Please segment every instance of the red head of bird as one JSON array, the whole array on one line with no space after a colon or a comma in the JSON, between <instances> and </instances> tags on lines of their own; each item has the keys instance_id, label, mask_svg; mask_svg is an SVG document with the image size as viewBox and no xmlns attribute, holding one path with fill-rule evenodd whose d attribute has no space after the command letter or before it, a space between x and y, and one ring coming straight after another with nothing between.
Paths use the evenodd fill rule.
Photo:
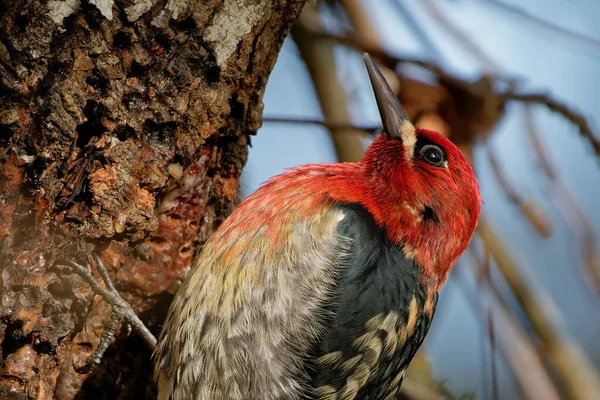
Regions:
<instances>
[{"instance_id":1,"label":"red head of bird","mask_svg":"<svg viewBox=\"0 0 600 400\"><path fill-rule=\"evenodd\" d=\"M360 162L367 176L370 187L368 195L364 197L363 202L379 223L384 226L391 240L404 247L405 255L413 257L425 270L427 277L442 285L448 273L468 244L475 230L480 215L481 201L478 184L472 167L460 150L447 138L436 132L413 127L397 98L381 73L366 53L364 57L384 126L384 133L373 142Z\"/></svg>"}]
</instances>

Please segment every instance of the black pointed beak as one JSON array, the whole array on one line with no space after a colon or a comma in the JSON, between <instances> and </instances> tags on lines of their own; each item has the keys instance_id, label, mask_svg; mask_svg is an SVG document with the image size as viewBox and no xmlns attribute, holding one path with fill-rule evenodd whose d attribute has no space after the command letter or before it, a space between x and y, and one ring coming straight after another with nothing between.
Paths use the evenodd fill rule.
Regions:
<instances>
[{"instance_id":1,"label":"black pointed beak","mask_svg":"<svg viewBox=\"0 0 600 400\"><path fill-rule=\"evenodd\" d=\"M391 88L380 70L375 64L368 53L363 53L363 58L371 81L381 118L383 123L384 131L389 139L398 139L402 140L402 132L408 125L412 130L412 125L395 94Z\"/></svg>"}]
</instances>

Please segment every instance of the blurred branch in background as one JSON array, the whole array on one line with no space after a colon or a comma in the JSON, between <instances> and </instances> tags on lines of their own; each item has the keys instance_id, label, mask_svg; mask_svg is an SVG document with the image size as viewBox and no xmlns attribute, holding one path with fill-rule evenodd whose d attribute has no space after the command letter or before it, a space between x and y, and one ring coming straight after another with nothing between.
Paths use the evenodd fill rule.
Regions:
<instances>
[{"instance_id":1,"label":"blurred branch in background","mask_svg":"<svg viewBox=\"0 0 600 400\"><path fill-rule=\"evenodd\" d=\"M590 143L597 157L600 157L600 139L595 135L585 117L565 104L545 94L525 93L515 93L507 92L502 95L502 98L507 101L518 101L527 104L536 104L543 105L551 111L560 115L577 126L582 137Z\"/></svg>"},{"instance_id":2,"label":"blurred branch in background","mask_svg":"<svg viewBox=\"0 0 600 400\"><path fill-rule=\"evenodd\" d=\"M492 147L490 143L486 141L487 156L498 184L506 194L508 198L515 206L519 208L522 213L541 237L549 237L553 232L553 228L552 223L547 213L543 210L542 205L529 199L525 199L513 186L508 177L500 165L496 152Z\"/></svg>"},{"instance_id":3,"label":"blurred branch in background","mask_svg":"<svg viewBox=\"0 0 600 400\"><path fill-rule=\"evenodd\" d=\"M451 138L460 145L465 141L456 135L459 131L463 137L467 131L467 145L472 147L475 137L488 134L504 115L505 103L512 101L518 101L527 104L541 104L577 126L582 137L590 142L596 154L600 156L600 142L593 133L585 117L573 109L548 95L516 92L513 81L506 92L500 93L495 91L491 76L485 76L473 85L461 81L454 89L449 88L455 100L462 100L460 113L467 118L458 118L458 123L451 124ZM485 140L488 160L499 185L541 237L548 237L553 233L552 222L540 204L523 198L515 189L501 167L497 157L489 142ZM575 198L568 195L570 191L562 189L558 192L565 194L568 204L562 211L571 210L571 217L566 217L567 223L581 233L578 238L582 241L583 261L591 282L597 293L600 293L600 259L597 254L594 230L587 220L585 214ZM437 22L464 48L475 57L486 70L497 75L502 69L494 62L464 33L454 25L450 21L433 1L425 0L420 3ZM531 145L538 154L542 153L540 141ZM448 119L457 121L456 117L448 118L448 111L439 110ZM528 119L528 130L532 136L531 115ZM550 172L550 163L546 160L545 164L546 173ZM446 110L457 103L443 104ZM468 112L468 108L473 108L475 112ZM403 0L393 0L400 4ZM455 96L458 88L460 96ZM476 107L464 107L470 104ZM464 128L471 126L470 130Z\"/></svg>"},{"instance_id":4,"label":"blurred branch in background","mask_svg":"<svg viewBox=\"0 0 600 400\"><path fill-rule=\"evenodd\" d=\"M484 216L482 216L477 234L482 239L485 249L491 253L499 270L509 285L543 344L546 357L550 360L566 388L569 398L577 399L600 398L600 382L592 364L570 341L559 334L555 325L551 323L548 314L542 306L543 302L536 298L522 278L507 249L488 223ZM539 205L523 199L514 189L501 169L493 151L487 143L488 159L498 182L513 203L517 205L523 214L542 236L549 236L552 232L551 222ZM551 110L559 113L578 126L583 137L589 140L598 155L598 143L590 129L586 120L568 107L549 97L532 94L517 94L512 86L508 91L504 92L496 103L503 104L511 100L542 103ZM488 71L498 73L500 69L468 36L450 22L433 1L425 0L420 3L439 24L458 42L472 54ZM526 384L529 380L528 371L513 367L515 374L525 392L527 392ZM491 131L498 119L488 126L486 130L480 130L474 133L481 135ZM487 99L493 98L499 94L488 90ZM497 117L503 114L504 106L495 109L502 110ZM488 110L491 108L483 106L481 110ZM508 356L512 353L506 348ZM470 93L477 94L477 90Z\"/></svg>"},{"instance_id":5,"label":"blurred branch in background","mask_svg":"<svg viewBox=\"0 0 600 400\"><path fill-rule=\"evenodd\" d=\"M527 398L532 399L559 400L560 396L556 387L544 366L543 359L540 355L534 342L523 330L512 315L509 308L492 282L490 274L491 262L489 253L484 247L483 251L484 255L480 256L474 246L470 246L469 251L474 262L470 263L476 268L475 273L478 282L480 299L476 297L476 293L467 285L462 285L463 293L467 298L475 313L482 316L482 319L489 318L489 322L493 323L494 335L510 366L515 372L515 376ZM492 357L492 379L495 386L495 379L494 357ZM497 388L493 388L493 397L497 398ZM486 394L486 398L492 397ZM486 330L490 330L489 325ZM494 350L492 345L492 355Z\"/></svg>"},{"instance_id":6,"label":"blurred branch in background","mask_svg":"<svg viewBox=\"0 0 600 400\"><path fill-rule=\"evenodd\" d=\"M263 117L263 122L270 123L293 124L304 124L321 126L333 131L339 131L340 134L345 133L353 134L357 130L366 131L369 135L373 135L382 130L380 126L366 126L357 125L346 122L326 121L318 119L298 118L267 116Z\"/></svg>"},{"instance_id":7,"label":"blurred branch in background","mask_svg":"<svg viewBox=\"0 0 600 400\"><path fill-rule=\"evenodd\" d=\"M561 333L551 317L551 313L548 309L552 302L547 296L541 299L536 294L540 289L532 289L531 283L525 281L517 266L506 247L486 218L482 215L477 231L478 236L483 241L484 247L490 254L499 270L514 294L541 344L541 354L551 362L552 366L564 385L569 399L593 399L600 398L600 381L592 364L578 347Z\"/></svg>"},{"instance_id":8,"label":"blurred branch in background","mask_svg":"<svg viewBox=\"0 0 600 400\"><path fill-rule=\"evenodd\" d=\"M544 366L543 361L537 352L534 342L525 334L509 311L498 299L496 294L488 291L491 318L495 323L496 336L499 346L503 351L511 367L515 372L515 376L527 398L532 399L557 400L561 398L557 390Z\"/></svg>"},{"instance_id":9,"label":"blurred branch in background","mask_svg":"<svg viewBox=\"0 0 600 400\"><path fill-rule=\"evenodd\" d=\"M544 20L526 12L515 6L496 0L478 0L485 5L491 5L514 16L518 17L524 21L543 29L549 32L563 36L572 43L580 43L597 52L600 51L600 39L589 37L565 28L551 22Z\"/></svg>"},{"instance_id":10,"label":"blurred branch in background","mask_svg":"<svg viewBox=\"0 0 600 400\"><path fill-rule=\"evenodd\" d=\"M323 29L315 6L306 6L292 32L292 37L298 46L300 54L306 65L311 76L324 117L326 121L333 121L337 126L330 129L338 156L342 159L355 162L361 158L365 148L364 141L369 138L369 134L358 129L343 127L352 125L348 109L345 106L345 92L344 87L337 79L335 67L336 66L331 43L324 41L317 40L312 36L305 33L310 29Z\"/></svg>"},{"instance_id":11,"label":"blurred branch in background","mask_svg":"<svg viewBox=\"0 0 600 400\"><path fill-rule=\"evenodd\" d=\"M532 148L536 156L542 171L550 182L550 188L553 195L553 199L557 209L575 236L580 242L582 262L586 270L590 282L596 293L600 293L600 258L596 246L597 239L589 217L567 184L556 170L549 158L535 126L533 112L531 106L525 105L525 118L527 127L526 131Z\"/></svg>"},{"instance_id":12,"label":"blurred branch in background","mask_svg":"<svg viewBox=\"0 0 600 400\"><path fill-rule=\"evenodd\" d=\"M453 38L479 61L487 72L499 72L499 69L495 62L479 49L479 47L472 42L470 38L448 19L440 10L433 0L421 0L420 5L427 11L429 15L437 21L439 25L447 31ZM396 2L400 2L404 0L393 0Z\"/></svg>"},{"instance_id":13,"label":"blurred branch in background","mask_svg":"<svg viewBox=\"0 0 600 400\"><path fill-rule=\"evenodd\" d=\"M595 135L585 117L572 108L548 95L536 93L521 93L516 90L516 80L512 77L502 75L500 67L488 57L470 40L468 36L455 27L451 23L431 0L424 0L421 4L442 26L458 42L467 50L472 53L488 73L475 82L470 82L453 75L435 62L425 59L420 59L395 55L384 49L371 39L366 39L361 35L350 33L344 36L327 33L320 26L317 30L313 24L305 30L305 34L355 48L361 51L366 51L373 55L391 70L396 70L397 64L412 64L423 68L434 74L441 85L453 90L461 89L465 94L482 100L484 105L479 108L484 117L479 135L486 134L492 128L503 115L503 111L507 102L515 101L530 104L540 104L545 106L550 110L559 114L577 126L581 134L591 145L596 154L600 158L600 139ZM508 83L508 89L501 91L495 88L497 83ZM351 10L357 9L356 0L345 0L342 4L352 4ZM472 111L469 116L468 110L464 110L469 118L476 116ZM370 32L365 38L373 38L374 34ZM363 16L361 25L366 25L363 12ZM392 0L398 2L402 0Z\"/></svg>"}]
</instances>

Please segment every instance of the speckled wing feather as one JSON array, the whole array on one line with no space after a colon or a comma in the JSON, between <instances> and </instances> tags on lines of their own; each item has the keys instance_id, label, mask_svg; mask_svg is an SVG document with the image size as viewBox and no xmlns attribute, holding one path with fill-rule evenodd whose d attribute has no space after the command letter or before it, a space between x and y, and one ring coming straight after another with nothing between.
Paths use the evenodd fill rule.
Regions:
<instances>
[{"instance_id":1,"label":"speckled wing feather","mask_svg":"<svg viewBox=\"0 0 600 400\"><path fill-rule=\"evenodd\" d=\"M269 189L271 193L288 193L282 198L269 198L258 194L244 202L220 228L213 239L207 243L188 278L176 294L159 340L155 361L160 400L281 399L297 399L310 393L305 363L312 344L322 334L326 304L336 283L336 268L342 256L348 252L349 243L337 234L337 226L343 214L340 209L315 204L320 200L280 185Z\"/></svg>"},{"instance_id":2,"label":"speckled wing feather","mask_svg":"<svg viewBox=\"0 0 600 400\"><path fill-rule=\"evenodd\" d=\"M424 339L432 319L438 296L435 290L422 282L420 267L405 256L401 248L390 242L368 212L359 204L341 206L345 216L338 226L338 232L343 236L352 240L351 250L340 271L338 284L327 308L333 317L327 322L325 334L316 346L314 352L316 359L311 370L315 397L322 400L381 399L393 399L400 387L407 367Z\"/></svg>"}]
</instances>

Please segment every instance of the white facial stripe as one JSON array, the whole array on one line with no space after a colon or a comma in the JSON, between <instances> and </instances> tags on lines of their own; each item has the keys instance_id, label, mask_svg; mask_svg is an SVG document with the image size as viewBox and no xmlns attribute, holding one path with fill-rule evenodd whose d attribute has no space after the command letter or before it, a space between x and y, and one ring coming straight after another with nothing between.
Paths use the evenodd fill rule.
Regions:
<instances>
[{"instance_id":1,"label":"white facial stripe","mask_svg":"<svg viewBox=\"0 0 600 400\"><path fill-rule=\"evenodd\" d=\"M403 121L400 134L401 134L401 137L405 151L405 160L412 160L414 153L414 149L417 139L416 135L416 131L414 127L410 121L407 120Z\"/></svg>"}]
</instances>

